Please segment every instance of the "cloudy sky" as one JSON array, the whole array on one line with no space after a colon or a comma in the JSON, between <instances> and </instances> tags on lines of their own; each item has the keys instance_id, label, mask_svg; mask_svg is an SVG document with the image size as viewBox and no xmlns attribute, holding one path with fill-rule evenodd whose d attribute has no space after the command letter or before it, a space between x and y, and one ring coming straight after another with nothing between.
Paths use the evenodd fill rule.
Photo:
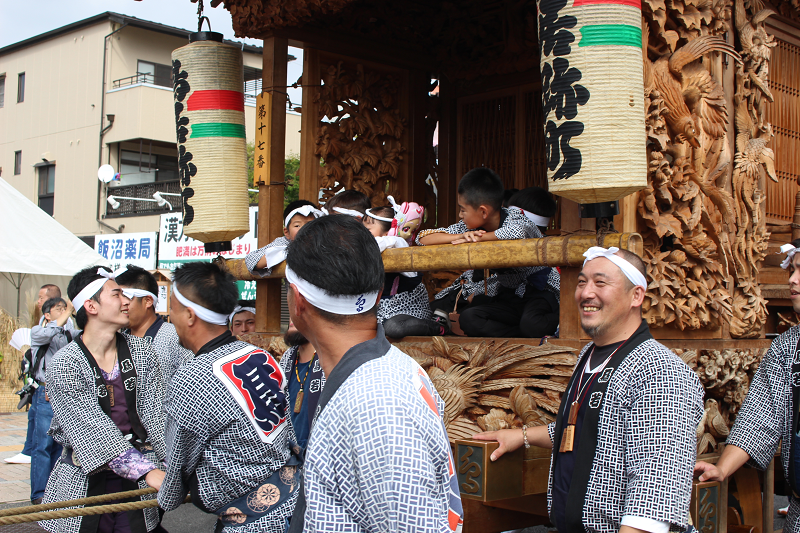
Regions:
<instances>
[{"instance_id":1,"label":"cloudy sky","mask_svg":"<svg viewBox=\"0 0 800 533\"><path fill-rule=\"evenodd\" d=\"M197 4L187 0L0 0L0 48L8 45L104 12L109 11L190 30L196 28L197 14ZM243 41L249 44L261 46L261 41L253 39L236 39L232 28L230 14L221 5L216 8L210 8L210 0L205 0L205 14L210 20L212 30L221 33L228 39ZM289 64L288 80L290 84L302 74L302 50L290 48L290 53L299 59ZM292 101L300 105L299 89L289 93Z\"/></svg>"}]
</instances>

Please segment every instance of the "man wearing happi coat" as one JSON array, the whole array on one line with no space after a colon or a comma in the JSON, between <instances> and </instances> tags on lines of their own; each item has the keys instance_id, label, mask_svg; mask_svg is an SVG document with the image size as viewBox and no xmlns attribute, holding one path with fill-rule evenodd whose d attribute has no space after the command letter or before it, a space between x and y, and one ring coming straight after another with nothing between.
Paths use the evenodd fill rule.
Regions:
<instances>
[{"instance_id":1,"label":"man wearing happi coat","mask_svg":"<svg viewBox=\"0 0 800 533\"><path fill-rule=\"evenodd\" d=\"M550 519L560 533L665 532L687 529L693 469L696 458L696 427L703 413L703 390L698 377L679 357L652 338L640 311L647 285L644 264L636 254L614 248L592 247L584 255L586 259L579 275L575 296L579 309L582 327L592 340L581 352L574 373L564 393L555 423L539 427L503 430L476 435L477 440L499 440L500 445L490 458L495 460L506 451L532 445L552 449L548 497Z\"/></svg>"},{"instance_id":2,"label":"man wearing happi coat","mask_svg":"<svg viewBox=\"0 0 800 533\"><path fill-rule=\"evenodd\" d=\"M216 531L227 533L284 533L299 490L299 462L284 389L286 378L270 353L237 339L227 327L227 321L237 302L238 292L233 277L214 263L186 263L175 270L171 295L171 317L181 343L196 355L178 369L170 383L165 403L166 421L167 471L158 495L159 506L168 511L178 508L189 491L196 507L219 516Z\"/></svg>"},{"instance_id":3,"label":"man wearing happi coat","mask_svg":"<svg viewBox=\"0 0 800 533\"><path fill-rule=\"evenodd\" d=\"M800 423L800 326L794 326L775 339L764 356L752 380L746 397L727 440L727 445L716 465L698 461L696 469L702 481L723 481L746 463L763 470L768 468L780 444L783 472L792 490L785 531L795 532L800 530L800 446ZM794 312L800 312L800 253L800 238L780 248L787 256L780 266L790 271L789 286Z\"/></svg>"}]
</instances>

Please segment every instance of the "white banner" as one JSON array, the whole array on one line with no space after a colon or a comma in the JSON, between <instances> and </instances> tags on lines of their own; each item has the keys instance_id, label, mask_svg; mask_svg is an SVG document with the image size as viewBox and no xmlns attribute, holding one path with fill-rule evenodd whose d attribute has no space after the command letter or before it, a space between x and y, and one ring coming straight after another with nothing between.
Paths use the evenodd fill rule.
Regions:
<instances>
[{"instance_id":1,"label":"white banner","mask_svg":"<svg viewBox=\"0 0 800 533\"><path fill-rule=\"evenodd\" d=\"M129 233L96 235L94 248L97 253L108 260L112 269L115 270L125 265L132 264L147 270L155 270L157 255L156 251L157 241L156 232L146 232L142 233Z\"/></svg>"},{"instance_id":2,"label":"white banner","mask_svg":"<svg viewBox=\"0 0 800 533\"><path fill-rule=\"evenodd\" d=\"M183 218L181 213L168 213L161 215L159 228L158 265L160 269L174 270L181 263L203 260L210 261L216 257L218 253L205 253L203 243L183 234ZM232 250L221 254L224 258L243 258L249 253L257 249L257 226L258 206L249 207L250 231L244 235L232 241Z\"/></svg>"}]
</instances>

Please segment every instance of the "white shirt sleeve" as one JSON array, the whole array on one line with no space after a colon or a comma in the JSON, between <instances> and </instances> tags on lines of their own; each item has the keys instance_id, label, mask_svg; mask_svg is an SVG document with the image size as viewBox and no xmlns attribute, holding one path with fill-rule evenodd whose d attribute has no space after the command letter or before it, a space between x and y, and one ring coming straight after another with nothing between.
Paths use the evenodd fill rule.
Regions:
<instances>
[{"instance_id":1,"label":"white shirt sleeve","mask_svg":"<svg viewBox=\"0 0 800 533\"><path fill-rule=\"evenodd\" d=\"M670 525L669 522L656 520L637 516L626 515L622 518L621 523L622 526L628 526L637 529L643 530L652 533L668 533Z\"/></svg>"}]
</instances>

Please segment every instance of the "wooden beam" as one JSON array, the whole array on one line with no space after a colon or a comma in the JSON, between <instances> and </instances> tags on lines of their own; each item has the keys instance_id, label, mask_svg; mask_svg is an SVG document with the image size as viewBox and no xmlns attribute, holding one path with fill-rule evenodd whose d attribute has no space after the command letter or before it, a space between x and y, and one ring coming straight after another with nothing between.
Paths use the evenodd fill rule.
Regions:
<instances>
[{"instance_id":1,"label":"wooden beam","mask_svg":"<svg viewBox=\"0 0 800 533\"><path fill-rule=\"evenodd\" d=\"M256 127L269 128L269 139L266 148L269 152L269 167L268 178L258 183L259 193L258 246L263 246L281 236L283 227L282 219L284 192L285 162L286 90L288 45L286 39L272 37L264 40L263 55L263 91L271 94L269 100L269 109L263 118L257 116ZM256 304L256 331L279 335L281 319L281 279L270 279L257 281Z\"/></svg>"},{"instance_id":2,"label":"wooden beam","mask_svg":"<svg viewBox=\"0 0 800 533\"><path fill-rule=\"evenodd\" d=\"M318 94L320 81L318 50L304 47L302 87L301 140L299 178L299 198L310 201L316 204L319 199L319 158L316 154L316 134L319 123L318 116L318 105L314 98Z\"/></svg>"},{"instance_id":3,"label":"wooden beam","mask_svg":"<svg viewBox=\"0 0 800 533\"><path fill-rule=\"evenodd\" d=\"M515 268L528 266L581 267L584 259L583 254L590 247L599 245L607 248L613 246L640 254L644 253L641 235L635 234L613 233L604 235L599 244L597 235L591 234L547 237L540 239L508 240L454 245L422 246L387 250L381 254L386 272L401 272L443 270L461 270L495 268ZM254 279L247 269L243 259L232 259L224 261L224 267L240 280ZM285 263L274 266L270 278L283 278Z\"/></svg>"}]
</instances>

